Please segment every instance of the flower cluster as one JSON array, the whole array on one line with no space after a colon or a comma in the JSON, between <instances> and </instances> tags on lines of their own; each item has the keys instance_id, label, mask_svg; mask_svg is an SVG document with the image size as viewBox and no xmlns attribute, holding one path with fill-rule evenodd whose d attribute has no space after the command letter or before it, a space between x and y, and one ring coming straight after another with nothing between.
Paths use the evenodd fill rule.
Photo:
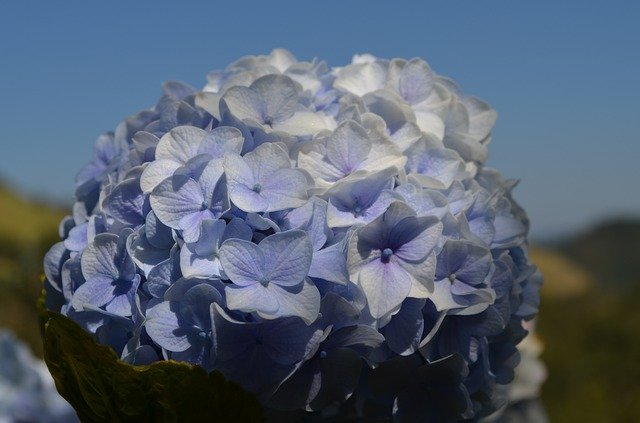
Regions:
<instances>
[{"instance_id":1,"label":"flower cluster","mask_svg":"<svg viewBox=\"0 0 640 423\"><path fill-rule=\"evenodd\" d=\"M10 332L3 328L0 332L0 422L71 423L78 421L77 417L71 407L57 392L52 378L43 362L35 358L29 349Z\"/></svg>"},{"instance_id":2,"label":"flower cluster","mask_svg":"<svg viewBox=\"0 0 640 423\"><path fill-rule=\"evenodd\" d=\"M219 371L257 396L274 417L316 412L411 421L422 415L440 421L481 418L502 404L496 385L509 383L518 360L516 344L525 336L522 321L536 315L541 277L529 260L526 246L527 218L509 194L515 184L484 165L496 113L485 102L462 93L452 80L436 75L422 59L384 61L369 55L355 56L352 64L334 69L320 61L298 62L288 51L274 50L270 55L241 58L223 71L210 73L201 92L181 83L169 82L155 107L130 117L96 141L94 159L78 173L73 213L60 224L61 241L52 247L45 260L48 307L71 318L133 365L172 359Z\"/></svg>"}]
</instances>

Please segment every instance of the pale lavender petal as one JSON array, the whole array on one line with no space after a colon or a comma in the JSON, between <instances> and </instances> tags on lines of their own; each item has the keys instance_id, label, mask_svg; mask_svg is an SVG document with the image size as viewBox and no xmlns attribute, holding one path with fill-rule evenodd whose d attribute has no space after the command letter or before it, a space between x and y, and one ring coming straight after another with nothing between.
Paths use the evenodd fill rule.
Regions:
<instances>
[{"instance_id":1,"label":"pale lavender petal","mask_svg":"<svg viewBox=\"0 0 640 423\"><path fill-rule=\"evenodd\" d=\"M311 278L320 278L332 282L345 285L349 282L349 275L346 260L346 256L343 243L338 243L315 252L313 256L312 262L308 273Z\"/></svg>"},{"instance_id":2,"label":"pale lavender petal","mask_svg":"<svg viewBox=\"0 0 640 423\"><path fill-rule=\"evenodd\" d=\"M139 225L145 222L144 209L145 197L140 186L140 181L136 178L132 178L121 182L111 191L105 200L106 206L110 214L122 223L130 225Z\"/></svg>"},{"instance_id":3,"label":"pale lavender petal","mask_svg":"<svg viewBox=\"0 0 640 423\"><path fill-rule=\"evenodd\" d=\"M145 194L149 193L163 181L173 175L176 170L180 168L182 164L180 162L170 159L158 159L148 164L145 168L141 176L140 184L142 189Z\"/></svg>"},{"instance_id":4,"label":"pale lavender petal","mask_svg":"<svg viewBox=\"0 0 640 423\"><path fill-rule=\"evenodd\" d=\"M161 222L170 227L176 229L180 229L180 220L186 216L206 209L208 205L203 206L205 199L198 183L192 179L185 176L176 176L165 180L153 190L150 199L151 207Z\"/></svg>"},{"instance_id":5,"label":"pale lavender petal","mask_svg":"<svg viewBox=\"0 0 640 423\"><path fill-rule=\"evenodd\" d=\"M145 322L145 329L154 342L163 348L175 352L186 351L190 346L186 332L180 326L176 312L171 309L171 302L160 302L152 306L147 310L147 314Z\"/></svg>"},{"instance_id":6,"label":"pale lavender petal","mask_svg":"<svg viewBox=\"0 0 640 423\"><path fill-rule=\"evenodd\" d=\"M366 160L371 149L371 143L364 129L354 121L347 121L339 126L326 141L326 153L328 160L346 176L356 170L361 163Z\"/></svg>"},{"instance_id":7,"label":"pale lavender petal","mask_svg":"<svg viewBox=\"0 0 640 423\"><path fill-rule=\"evenodd\" d=\"M408 217L397 224L393 229L390 235L399 248L393 250L396 255L406 261L419 261L424 259L427 255L431 253L436 246L442 233L442 224L434 217Z\"/></svg>"},{"instance_id":8,"label":"pale lavender petal","mask_svg":"<svg viewBox=\"0 0 640 423\"><path fill-rule=\"evenodd\" d=\"M100 307L106 304L114 298L114 289L111 279L97 276L89 280L76 289L73 295L71 302L72 307L78 310L82 310L85 305Z\"/></svg>"},{"instance_id":9,"label":"pale lavender petal","mask_svg":"<svg viewBox=\"0 0 640 423\"><path fill-rule=\"evenodd\" d=\"M308 184L307 178L299 171L295 169L281 169L270 174L261 185L261 194L267 201L268 205L265 211L276 211L303 206L307 202L308 198L307 188Z\"/></svg>"},{"instance_id":10,"label":"pale lavender petal","mask_svg":"<svg viewBox=\"0 0 640 423\"><path fill-rule=\"evenodd\" d=\"M191 126L179 126L171 130L161 138L156 149L156 159L163 159L176 162L183 164L198 154L198 147L206 135L205 131L199 128Z\"/></svg>"},{"instance_id":11,"label":"pale lavender petal","mask_svg":"<svg viewBox=\"0 0 640 423\"><path fill-rule=\"evenodd\" d=\"M408 295L411 288L411 280L407 272L398 265L392 262L384 263L380 260L376 260L362 267L359 273L358 283L362 288L366 296L370 313L375 318L379 318L387 314L397 308Z\"/></svg>"},{"instance_id":12,"label":"pale lavender petal","mask_svg":"<svg viewBox=\"0 0 640 423\"><path fill-rule=\"evenodd\" d=\"M266 103L257 92L247 87L237 86L229 88L220 101L225 104L229 111L236 117L242 120L248 119L254 122L262 124L266 109Z\"/></svg>"},{"instance_id":13,"label":"pale lavender petal","mask_svg":"<svg viewBox=\"0 0 640 423\"><path fill-rule=\"evenodd\" d=\"M286 76L272 74L260 78L253 82L250 87L263 100L265 107L262 118L260 123L279 122L288 119L296 111L298 104L298 94L294 82Z\"/></svg>"},{"instance_id":14,"label":"pale lavender petal","mask_svg":"<svg viewBox=\"0 0 640 423\"><path fill-rule=\"evenodd\" d=\"M228 153L240 154L242 150L244 139L241 132L236 128L229 126L220 126L207 133L198 149L198 154L207 154L214 159L222 159Z\"/></svg>"},{"instance_id":15,"label":"pale lavender petal","mask_svg":"<svg viewBox=\"0 0 640 423\"><path fill-rule=\"evenodd\" d=\"M265 254L262 248L248 241L237 239L229 239L222 244L219 254L222 266L226 274L234 284L242 286L248 286L258 284L266 276L265 272L266 262Z\"/></svg>"},{"instance_id":16,"label":"pale lavender petal","mask_svg":"<svg viewBox=\"0 0 640 423\"><path fill-rule=\"evenodd\" d=\"M264 253L265 276L268 276L268 282L283 286L292 286L300 284L307 275L312 262L313 250L307 234L303 231L299 230L289 230L291 231L282 232L269 236L260 242L259 247Z\"/></svg>"},{"instance_id":17,"label":"pale lavender petal","mask_svg":"<svg viewBox=\"0 0 640 423\"><path fill-rule=\"evenodd\" d=\"M113 280L118 279L120 271L114 261L119 253L118 243L119 241L118 236L114 234L99 234L94 240L84 251L82 255L82 272L86 279L90 279L96 276L104 277Z\"/></svg>"},{"instance_id":18,"label":"pale lavender petal","mask_svg":"<svg viewBox=\"0 0 640 423\"><path fill-rule=\"evenodd\" d=\"M279 317L278 311L280 307L279 302L279 297L270 289L258 283L246 286L226 286L225 290L227 305L230 310L238 310L248 312L253 312L257 311L261 314L277 317Z\"/></svg>"},{"instance_id":19,"label":"pale lavender petal","mask_svg":"<svg viewBox=\"0 0 640 423\"><path fill-rule=\"evenodd\" d=\"M271 319L286 316L295 316L300 317L306 324L311 324L318 316L321 298L318 290L313 283L307 280L298 287L281 287L275 284L270 284L268 288L273 293L272 295L276 298L279 306L275 312L265 311L259 313L262 317Z\"/></svg>"}]
</instances>

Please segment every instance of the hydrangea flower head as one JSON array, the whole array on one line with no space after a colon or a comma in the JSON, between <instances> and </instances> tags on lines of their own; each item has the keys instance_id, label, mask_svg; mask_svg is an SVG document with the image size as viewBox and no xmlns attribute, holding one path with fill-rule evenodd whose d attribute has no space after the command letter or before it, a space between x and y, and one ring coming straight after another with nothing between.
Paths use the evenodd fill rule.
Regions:
<instances>
[{"instance_id":1,"label":"hydrangea flower head","mask_svg":"<svg viewBox=\"0 0 640 423\"><path fill-rule=\"evenodd\" d=\"M61 239L44 258L48 308L68 316L133 366L171 359L215 370L257 396L270 417L293 421L306 415L374 419L458 421L485 417L503 404L500 386L509 383L518 360L516 345L526 335L522 323L536 315L541 278L527 257L527 217L510 195L515 184L485 165L496 113L483 101L465 94L454 82L435 73L425 61L355 56L352 64L335 69L320 61L300 62L291 53L277 48L270 55L245 57L210 75L201 92L179 82L167 82L156 106L127 118L114 132L98 137L93 160L78 174L74 212L61 223Z\"/></svg>"},{"instance_id":2,"label":"hydrangea flower head","mask_svg":"<svg viewBox=\"0 0 640 423\"><path fill-rule=\"evenodd\" d=\"M33 355L26 345L17 339L14 334L5 329L0 329L0 421L5 422L66 423L71 423L79 421L71 406L56 392L53 380L44 363Z\"/></svg>"}]
</instances>

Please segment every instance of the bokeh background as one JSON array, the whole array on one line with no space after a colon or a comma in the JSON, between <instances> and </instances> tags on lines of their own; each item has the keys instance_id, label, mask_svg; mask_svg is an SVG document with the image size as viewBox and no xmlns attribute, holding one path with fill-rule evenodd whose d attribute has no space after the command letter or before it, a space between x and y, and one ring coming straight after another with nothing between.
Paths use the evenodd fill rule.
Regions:
<instances>
[{"instance_id":1,"label":"bokeh background","mask_svg":"<svg viewBox=\"0 0 640 423\"><path fill-rule=\"evenodd\" d=\"M265 54L275 47L286 47L302 60L318 57L333 65L347 64L353 54L368 52L381 57L424 57L437 72L455 78L466 92L487 100L500 113L490 150L489 164L510 177L522 179L514 195L531 216L532 255L546 276L538 327L545 349L542 357L550 373L541 393L552 422L631 422L640 419L640 207L638 160L640 156L640 2L585 0L518 2L508 0L470 1L274 1L113 1L107 2L23 0L1 2L0 11L0 327L10 327L40 355L41 349L34 308L43 252L57 240L57 223L70 210L75 172L91 158L93 141L101 133L112 129L125 117L156 102L163 80L176 79L201 87L207 74L246 54Z\"/></svg>"}]
</instances>

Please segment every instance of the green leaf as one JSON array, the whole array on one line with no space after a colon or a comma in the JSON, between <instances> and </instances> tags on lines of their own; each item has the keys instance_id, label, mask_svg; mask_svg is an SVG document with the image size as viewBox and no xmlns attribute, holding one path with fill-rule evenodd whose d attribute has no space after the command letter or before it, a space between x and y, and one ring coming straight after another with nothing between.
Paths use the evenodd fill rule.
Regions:
<instances>
[{"instance_id":1,"label":"green leaf","mask_svg":"<svg viewBox=\"0 0 640 423\"><path fill-rule=\"evenodd\" d=\"M221 373L214 371L208 374L201 367L173 361L161 361L148 366L133 366L120 361L113 350L107 346L97 344L92 337L74 322L65 316L44 309L44 295L39 302L40 323L43 330L44 352L45 361L55 381L58 391L72 405L83 422L169 422L218 421L260 422L264 421L262 408L254 396L246 392L238 384L226 380Z\"/></svg>"}]
</instances>

